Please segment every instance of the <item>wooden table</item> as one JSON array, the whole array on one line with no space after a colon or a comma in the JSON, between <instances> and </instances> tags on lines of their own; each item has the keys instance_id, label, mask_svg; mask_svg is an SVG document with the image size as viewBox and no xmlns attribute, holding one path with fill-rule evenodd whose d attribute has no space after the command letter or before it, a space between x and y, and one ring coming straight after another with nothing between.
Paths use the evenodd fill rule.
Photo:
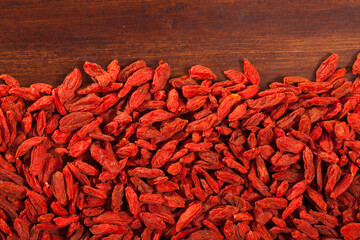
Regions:
<instances>
[{"instance_id":1,"label":"wooden table","mask_svg":"<svg viewBox=\"0 0 360 240\"><path fill-rule=\"evenodd\" d=\"M157 1L141 0L133 1L105 0L1 0L0 5L0 72L13 75L25 86L35 82L45 82L58 85L73 67L81 67L86 60L96 62L104 66L115 58L124 66L138 59L144 58L151 66L156 67L158 60L162 59L171 65L173 76L185 74L191 65L200 64L209 67L221 77L222 71L230 68L241 69L242 58L247 58L254 64L260 73L263 87L269 82L279 80L285 75L299 75L313 79L315 69L323 59L333 52L340 54L339 67L350 66L360 48L360 1L345 1L331 0L309 1L250 0L244 1L194 1L190 0L174 1Z\"/></svg>"}]
</instances>

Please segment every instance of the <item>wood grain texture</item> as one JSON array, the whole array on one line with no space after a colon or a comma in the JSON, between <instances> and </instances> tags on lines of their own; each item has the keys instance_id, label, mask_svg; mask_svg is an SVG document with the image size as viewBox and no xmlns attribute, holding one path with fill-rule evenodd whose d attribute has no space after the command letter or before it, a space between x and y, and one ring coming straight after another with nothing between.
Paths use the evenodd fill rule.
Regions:
<instances>
[{"instance_id":1,"label":"wood grain texture","mask_svg":"<svg viewBox=\"0 0 360 240\"><path fill-rule=\"evenodd\" d=\"M13 75L25 86L35 82L45 82L58 85L72 68L81 67L84 61L93 61L104 66L115 58L124 66L135 60L143 58L154 68L160 58L166 61L172 66L172 76L184 75L192 64L200 64L212 68L217 75L222 76L222 71L230 68L241 69L241 59L248 58L260 72L262 88L269 82L279 80L285 75L299 75L313 79L314 70L323 59L333 52L340 54L339 67L349 66L360 49L360 1L321 0L317 1L265 1L261 0L233 1L194 1L190 0L174 1L165 1L73 0L60 1L56 0L1 0L0 5L0 72Z\"/></svg>"}]
</instances>

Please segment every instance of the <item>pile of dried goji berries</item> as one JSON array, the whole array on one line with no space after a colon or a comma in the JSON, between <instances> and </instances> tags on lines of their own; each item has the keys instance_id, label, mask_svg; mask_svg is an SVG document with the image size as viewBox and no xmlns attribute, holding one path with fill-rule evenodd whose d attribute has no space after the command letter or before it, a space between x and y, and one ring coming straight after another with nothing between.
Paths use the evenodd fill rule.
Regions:
<instances>
[{"instance_id":1,"label":"pile of dried goji berries","mask_svg":"<svg viewBox=\"0 0 360 240\"><path fill-rule=\"evenodd\" d=\"M219 81L211 69L198 65L190 68L189 75L170 79L170 66L163 62L154 70L140 60L121 70L116 60L111 62L106 71L98 64L86 62L83 70L96 82L81 89L82 77L78 68L70 73L58 88L38 82L28 87L20 87L18 81L8 75L0 75L7 85L0 85L1 106L0 111L0 237L10 239L150 239L229 240L244 239L358 239L360 235L360 176L357 172L360 161L360 78L350 81L344 77L346 69L337 69L338 55L333 54L322 63L316 73L316 83L297 76L285 77L283 83L273 82L267 90L259 91L259 74L248 60L244 59L244 73L234 70L224 71L227 80ZM360 74L360 53L352 69L354 75Z\"/></svg>"}]
</instances>

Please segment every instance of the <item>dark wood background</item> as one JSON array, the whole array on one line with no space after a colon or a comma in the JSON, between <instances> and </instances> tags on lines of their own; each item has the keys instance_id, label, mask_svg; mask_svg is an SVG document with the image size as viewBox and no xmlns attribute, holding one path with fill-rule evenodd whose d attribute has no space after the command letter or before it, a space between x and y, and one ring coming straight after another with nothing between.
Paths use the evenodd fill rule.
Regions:
<instances>
[{"instance_id":1,"label":"dark wood background","mask_svg":"<svg viewBox=\"0 0 360 240\"><path fill-rule=\"evenodd\" d=\"M314 70L323 59L333 52L340 54L339 66L349 66L360 49L360 1L346 1L330 0L308 1L293 0L285 1L274 0L220 1L194 1L190 0L174 1L166 1L140 0L136 1L102 0L0 0L0 72L13 75L25 86L35 82L44 82L59 85L67 73L75 67L81 67L85 60L92 61L105 66L113 59L118 59L122 67L142 57L154 68L161 58L172 66L172 76L185 74L192 64L201 64L209 67L220 76L222 71L230 68L241 69L241 60L246 57L254 64L260 73L263 87L269 82L279 80L285 75L299 75L313 79Z\"/></svg>"}]
</instances>

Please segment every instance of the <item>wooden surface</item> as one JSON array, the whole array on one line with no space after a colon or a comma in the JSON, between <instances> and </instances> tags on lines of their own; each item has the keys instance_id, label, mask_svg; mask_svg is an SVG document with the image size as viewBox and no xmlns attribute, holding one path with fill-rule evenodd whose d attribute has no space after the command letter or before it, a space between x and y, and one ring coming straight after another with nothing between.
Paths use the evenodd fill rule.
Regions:
<instances>
[{"instance_id":1,"label":"wooden surface","mask_svg":"<svg viewBox=\"0 0 360 240\"><path fill-rule=\"evenodd\" d=\"M124 66L138 59L144 58L153 68L161 58L172 66L172 76L184 75L192 64L201 64L209 67L222 78L222 71L230 68L241 69L241 59L248 58L260 72L263 87L270 81L280 80L285 75L300 75L311 79L320 61L334 51L340 55L339 66L349 66L360 49L360 1L340 1L336 0L302 1L297 0L281 1L250 0L246 1L169 1L69 0L40 0L36 1L24 0L1 0L0 5L0 72L13 75L25 86L35 82L45 82L53 84L61 83L66 74L75 67L81 67L85 60L96 62L104 66L115 58Z\"/></svg>"}]
</instances>

